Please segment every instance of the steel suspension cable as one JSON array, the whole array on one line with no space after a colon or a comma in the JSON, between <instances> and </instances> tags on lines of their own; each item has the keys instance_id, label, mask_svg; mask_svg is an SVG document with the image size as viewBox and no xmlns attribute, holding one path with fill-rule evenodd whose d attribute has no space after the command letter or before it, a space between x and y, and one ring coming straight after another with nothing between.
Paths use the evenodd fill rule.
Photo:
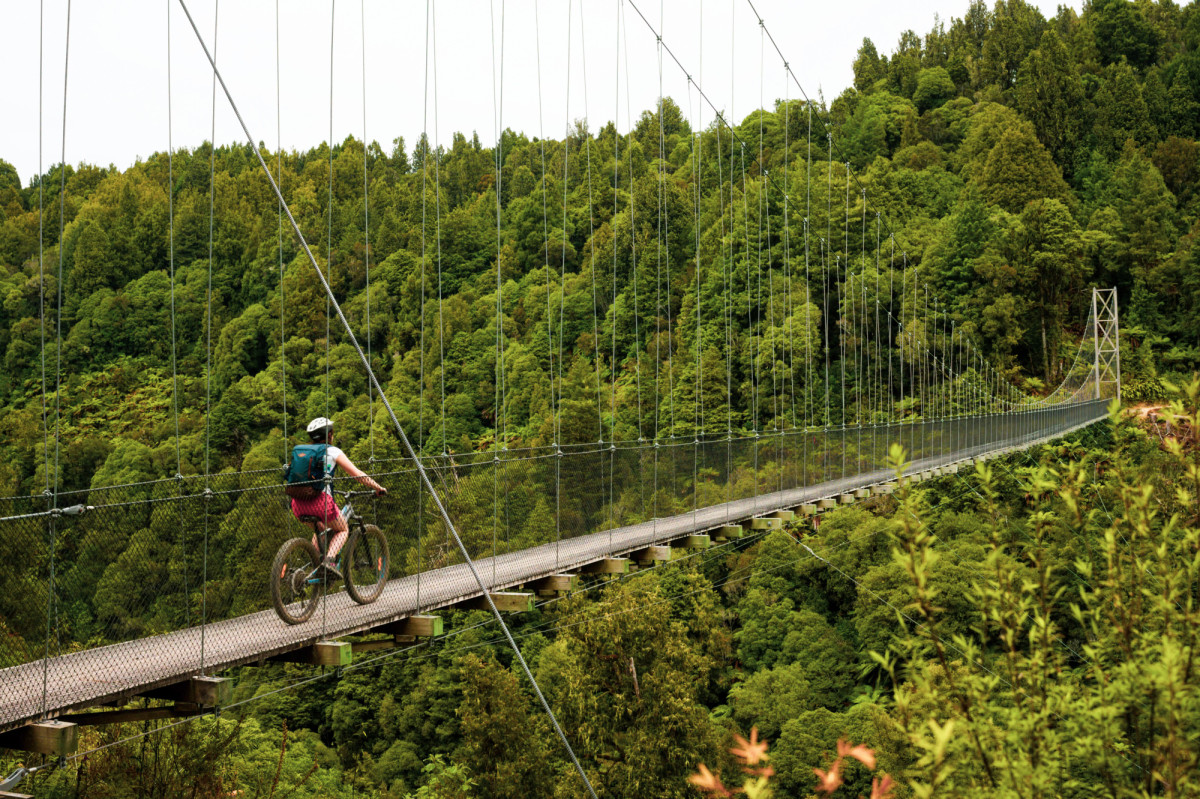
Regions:
<instances>
[{"instance_id":1,"label":"steel suspension cable","mask_svg":"<svg viewBox=\"0 0 1200 799\"><path fill-rule=\"evenodd\" d=\"M362 75L363 171L364 222L365 307L366 338L368 361L372 359L370 260L369 174L368 159L367 116L367 77L365 53L365 0L360 0L360 32ZM375 461L374 420L373 402L374 392L368 381L368 415L369 461L372 465ZM425 390L423 380L419 391L423 399ZM424 298L424 280L422 280L422 301ZM424 327L424 315L422 311L422 331ZM422 342L422 359L424 356L424 347Z\"/></svg>"},{"instance_id":2,"label":"steel suspension cable","mask_svg":"<svg viewBox=\"0 0 1200 799\"><path fill-rule=\"evenodd\" d=\"M333 260L332 251L334 204L334 161L333 157L334 81L336 14L336 0L331 0L330 7L329 114L328 161L328 182L326 268L331 285L333 279L332 268ZM328 420L332 416L331 397L331 301L327 296L325 306L326 313L325 358L325 416ZM328 615L328 603L321 603L322 635L327 631ZM328 570L322 570L322 579L326 592L329 586L329 577Z\"/></svg>"},{"instance_id":3,"label":"steel suspension cable","mask_svg":"<svg viewBox=\"0 0 1200 799\"><path fill-rule=\"evenodd\" d=\"M642 385L642 352L640 334L640 309L638 285L639 265L636 246L635 184L632 143L628 149L629 198L631 269L634 300L633 306L634 310L633 317L634 322L636 363L635 372L635 384L637 396L638 430L637 441L644 441ZM626 23L625 0L620 0L620 12L621 37L624 48L627 122L630 126L629 141L633 139L628 39ZM640 485L645 481L638 481Z\"/></svg>"},{"instance_id":4,"label":"steel suspension cable","mask_svg":"<svg viewBox=\"0 0 1200 799\"><path fill-rule=\"evenodd\" d=\"M51 488L51 469L49 445L49 423L47 393L46 351L46 320L44 252L44 201L45 175L43 171L43 147L44 143L43 114L44 10L45 0L39 0L39 37L38 124L38 265L41 390L42 443L45 478L44 496L49 496ZM60 167L65 170L65 164Z\"/></svg>"},{"instance_id":5,"label":"steel suspension cable","mask_svg":"<svg viewBox=\"0 0 1200 799\"><path fill-rule=\"evenodd\" d=\"M694 214L695 260L696 268L695 273L696 331L695 335L696 369L693 388L695 404L695 415L693 429L693 479L692 483L693 509L693 524L699 511L699 483L700 437L704 431L703 382L702 357L701 304L702 273L700 247L701 205L701 179L703 140L703 105L699 104L696 129L691 139L694 162L693 166L695 191ZM699 72L701 83L703 76L703 3L698 5L699 27ZM692 82L689 77L689 112L691 109L691 88Z\"/></svg>"},{"instance_id":6,"label":"steel suspension cable","mask_svg":"<svg viewBox=\"0 0 1200 799\"><path fill-rule=\"evenodd\" d=\"M507 641L589 793L595 799L596 793L561 728L503 618L496 607L467 549L434 487L427 469L402 427L373 369L340 306L336 301L330 284L322 272L288 206L284 203L288 219L324 290L334 307L348 339L371 378L406 452L413 461L443 520L454 539L474 580L485 598L488 606L504 633ZM214 57L209 51L186 5L186 0L179 1L206 56L261 166L280 202L283 198L258 150L253 146L256 140L250 132L219 71Z\"/></svg>"},{"instance_id":7,"label":"steel suspension cable","mask_svg":"<svg viewBox=\"0 0 1200 799\"><path fill-rule=\"evenodd\" d=\"M562 430L561 426L563 373L562 367L563 355L562 341L564 333L563 322L566 287L565 275L566 249L568 243L567 204L569 182L570 108L570 84L573 0L568 0L566 62L566 74L565 121L563 164L563 220L561 240L561 258L559 292L558 381L558 399L555 424L555 445L556 503L555 512L556 534L556 567L561 543L561 500Z\"/></svg>"},{"instance_id":8,"label":"steel suspension cable","mask_svg":"<svg viewBox=\"0 0 1200 799\"><path fill-rule=\"evenodd\" d=\"M615 427L617 419L616 390L617 370L617 352L616 337L618 316L617 301L617 270L618 266L616 226L620 174L619 127L621 32L621 4L614 7L615 17L614 100L613 144L614 148L613 193L613 207L610 225L613 241L611 315L610 396L610 469L608 502L610 529L615 527L614 508L615 461L616 457L615 443L616 439ZM599 341L597 337L597 367L599 364ZM632 199L632 185L629 193ZM634 234L631 226L631 239ZM610 531L610 546L612 541Z\"/></svg>"},{"instance_id":9,"label":"steel suspension cable","mask_svg":"<svg viewBox=\"0 0 1200 799\"><path fill-rule=\"evenodd\" d=\"M201 589L201 627L200 672L204 674L207 618L207 574L211 500L212 496L210 482L211 375L212 303L212 283L214 240L215 196L215 148L216 81L215 70L219 29L219 0L214 1L214 22L213 53L214 73L211 90L209 220L208 265L206 297L205 433L204 524L203 558Z\"/></svg>"},{"instance_id":10,"label":"steel suspension cable","mask_svg":"<svg viewBox=\"0 0 1200 799\"><path fill-rule=\"evenodd\" d=\"M170 293L169 310L170 322L172 383L172 414L175 442L176 469L175 478L182 485L182 462L178 402L177 335L176 315L174 189L173 150L173 98L172 75L171 20L171 0L166 0L167 76L168 122L167 126L168 150L168 250ZM183 587L182 602L184 626L190 628L190 600L185 553L186 549L186 530L182 507L177 506L179 521L179 541Z\"/></svg>"},{"instance_id":11,"label":"steel suspension cable","mask_svg":"<svg viewBox=\"0 0 1200 799\"><path fill-rule=\"evenodd\" d=\"M495 418L494 454L493 461L493 536L492 579L496 580L499 509L499 473L501 469L500 452L506 448L507 438L504 375L502 264L503 245L502 240L502 174L503 140L502 116L503 100L503 62L505 2L501 0L501 12L499 86L497 90L494 3L489 2L492 22L492 35L494 127L496 141L495 162L496 228L496 305Z\"/></svg>"},{"instance_id":12,"label":"steel suspension cable","mask_svg":"<svg viewBox=\"0 0 1200 799\"><path fill-rule=\"evenodd\" d=\"M60 165L58 260L56 287L57 300L55 346L55 448L52 484L49 469L47 471L50 511L48 519L48 552L49 562L42 688L42 715L46 715L48 704L48 673L52 630L58 629L55 621L55 596L57 529L55 514L59 505L60 477L59 465L61 436L61 376L63 269L64 255L63 238L65 227L65 189L67 165L65 159L67 118L71 1L67 1L65 36L62 130ZM39 26L39 162L41 150L41 86L42 38L41 29L44 7L40 11ZM39 264L41 264L41 223L39 219ZM39 174L39 183L43 182Z\"/></svg>"},{"instance_id":13,"label":"steel suspension cable","mask_svg":"<svg viewBox=\"0 0 1200 799\"><path fill-rule=\"evenodd\" d=\"M418 396L418 449L424 452L424 444L425 356L425 315L427 240L428 165L431 149L428 134L429 48L432 0L426 0L422 137L417 149L421 154L421 293L419 306L420 328L418 343L419 355ZM420 586L424 563L420 554L421 543L424 537L424 487L418 484L417 511L417 534L418 566L416 584L416 607L420 610ZM443 416L441 432L444 451L446 434ZM439 356L439 367L444 376L444 360ZM441 299L439 294L439 325L440 329ZM439 354L441 354L441 341L439 328Z\"/></svg>"},{"instance_id":14,"label":"steel suspension cable","mask_svg":"<svg viewBox=\"0 0 1200 799\"><path fill-rule=\"evenodd\" d=\"M593 350L596 384L596 399L599 445L603 446L603 420L600 363L600 344L598 320L598 297L595 274L596 270L595 247L591 246L590 263L592 291L593 337ZM592 137L590 130L584 130L585 154L588 194L589 241L594 241L594 209L591 152L590 146ZM589 121L589 110L586 51L586 32L587 28L584 16L584 4L580 2L581 52L581 70L583 78L584 108L584 119ZM614 123L614 136L616 132Z\"/></svg>"},{"instance_id":15,"label":"steel suspension cable","mask_svg":"<svg viewBox=\"0 0 1200 799\"><path fill-rule=\"evenodd\" d=\"M282 203L277 205L277 234L276 241L279 275L280 307L280 354L283 416L282 421L282 452L284 464L288 461L289 450L288 441L288 429L286 353L286 331L285 320L286 294L283 249L283 220ZM276 151L276 181L283 187L281 124L281 89L279 0L275 0L275 19L276 119L277 146ZM290 509L290 502L285 496L284 503L285 511ZM289 525L291 520L291 513L286 513ZM172 0L166 0L169 8Z\"/></svg>"}]
</instances>

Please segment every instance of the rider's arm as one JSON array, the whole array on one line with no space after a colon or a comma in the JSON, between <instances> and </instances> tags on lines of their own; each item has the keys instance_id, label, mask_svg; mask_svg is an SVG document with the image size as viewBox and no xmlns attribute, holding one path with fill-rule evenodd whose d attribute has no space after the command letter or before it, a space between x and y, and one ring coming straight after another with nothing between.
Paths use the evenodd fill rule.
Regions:
<instances>
[{"instance_id":1,"label":"rider's arm","mask_svg":"<svg viewBox=\"0 0 1200 799\"><path fill-rule=\"evenodd\" d=\"M378 492L386 492L386 489L365 473L358 468L343 452L338 455L336 459L337 464L345 473L354 478L360 483L369 487Z\"/></svg>"}]
</instances>

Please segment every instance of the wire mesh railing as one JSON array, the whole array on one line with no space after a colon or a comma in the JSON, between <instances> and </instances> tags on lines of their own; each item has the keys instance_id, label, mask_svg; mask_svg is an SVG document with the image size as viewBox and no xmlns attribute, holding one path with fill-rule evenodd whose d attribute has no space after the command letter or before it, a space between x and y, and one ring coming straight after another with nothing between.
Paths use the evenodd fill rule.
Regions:
<instances>
[{"instance_id":1,"label":"wire mesh railing","mask_svg":"<svg viewBox=\"0 0 1200 799\"><path fill-rule=\"evenodd\" d=\"M265 652L276 646L285 624L271 612L268 568L277 549L290 537L311 537L311 531L293 518L277 471L196 476L59 494L59 512L38 496L0 499L0 534L16 557L0 578L0 724L66 707L56 686L72 686L72 704L109 693L115 674L127 673L143 638L166 636L156 651L179 674L200 673L229 663L229 652ZM1050 437L1105 417L1106 399L1094 399L1012 412L877 425L575 447L562 451L501 451L429 457L425 462L483 579L493 581L498 557L530 558L530 568L570 566L552 557L550 546L597 533L619 543L623 529L703 512L703 528L887 478L887 448L897 443L909 450L915 468L926 468ZM352 606L337 587L298 635L312 638L341 633L346 618L361 626L363 612L398 615L417 612L456 594L467 595L477 590L464 570L449 593L422 596L422 578L459 566L463 560L409 462L372 475L389 490L386 498L355 498L357 512L384 531L390 547L389 577L405 588L387 591L373 607ZM337 479L334 492L358 486L350 480Z\"/></svg>"}]
</instances>

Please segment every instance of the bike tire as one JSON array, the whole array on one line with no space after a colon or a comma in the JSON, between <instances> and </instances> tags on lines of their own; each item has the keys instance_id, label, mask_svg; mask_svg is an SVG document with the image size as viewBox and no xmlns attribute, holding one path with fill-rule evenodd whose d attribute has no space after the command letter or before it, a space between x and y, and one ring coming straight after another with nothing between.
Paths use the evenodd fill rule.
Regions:
<instances>
[{"instance_id":1,"label":"bike tire","mask_svg":"<svg viewBox=\"0 0 1200 799\"><path fill-rule=\"evenodd\" d=\"M360 604L369 604L378 599L388 581L389 557L389 549L386 537L378 527L368 524L351 535L346 547L346 555L343 566L347 591L353 600Z\"/></svg>"},{"instance_id":2,"label":"bike tire","mask_svg":"<svg viewBox=\"0 0 1200 799\"><path fill-rule=\"evenodd\" d=\"M308 539L294 538L285 542L276 553L271 569L271 589L272 601L277 614L284 622L294 625L302 623L311 618L316 609L324 588L323 581L312 582L310 578L320 566L321 558L315 546Z\"/></svg>"}]
</instances>

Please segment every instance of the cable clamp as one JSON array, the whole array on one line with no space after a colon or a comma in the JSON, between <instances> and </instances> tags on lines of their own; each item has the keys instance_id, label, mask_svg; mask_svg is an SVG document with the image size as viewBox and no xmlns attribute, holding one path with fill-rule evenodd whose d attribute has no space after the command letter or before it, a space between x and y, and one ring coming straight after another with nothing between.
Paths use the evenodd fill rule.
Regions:
<instances>
[{"instance_id":1,"label":"cable clamp","mask_svg":"<svg viewBox=\"0 0 1200 799\"><path fill-rule=\"evenodd\" d=\"M24 777L33 773L37 769L29 769L23 766L19 766L14 772L4 779L0 779L0 791L8 791L18 786Z\"/></svg>"},{"instance_id":2,"label":"cable clamp","mask_svg":"<svg viewBox=\"0 0 1200 799\"><path fill-rule=\"evenodd\" d=\"M46 498L50 498L54 496L54 493L48 488L42 492L42 496Z\"/></svg>"},{"instance_id":3,"label":"cable clamp","mask_svg":"<svg viewBox=\"0 0 1200 799\"><path fill-rule=\"evenodd\" d=\"M201 496L204 500L209 501L213 499L215 495L211 488L206 487L202 492Z\"/></svg>"},{"instance_id":4,"label":"cable clamp","mask_svg":"<svg viewBox=\"0 0 1200 799\"><path fill-rule=\"evenodd\" d=\"M61 510L62 515L73 516L81 515L86 511L94 509L94 506L90 506L82 504L72 505Z\"/></svg>"},{"instance_id":5,"label":"cable clamp","mask_svg":"<svg viewBox=\"0 0 1200 799\"><path fill-rule=\"evenodd\" d=\"M176 472L174 476L174 480L175 478L177 481L181 481L185 478L184 477L181 472ZM286 463L285 466L286 468Z\"/></svg>"}]
</instances>

